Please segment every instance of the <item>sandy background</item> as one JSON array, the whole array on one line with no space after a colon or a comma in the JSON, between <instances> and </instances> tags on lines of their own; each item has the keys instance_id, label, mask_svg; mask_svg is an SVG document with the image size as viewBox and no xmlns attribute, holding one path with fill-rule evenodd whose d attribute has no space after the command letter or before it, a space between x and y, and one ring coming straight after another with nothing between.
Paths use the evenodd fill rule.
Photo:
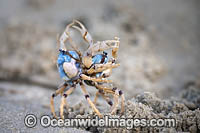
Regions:
<instances>
[{"instance_id":1,"label":"sandy background","mask_svg":"<svg viewBox=\"0 0 200 133\"><path fill-rule=\"evenodd\" d=\"M111 78L117 87L122 89L127 100L131 100L132 106L127 105L127 108L133 109L138 107L137 102L145 104L140 98L156 101L162 103L168 100L172 102L177 101L181 109L174 109L176 110L191 111L195 118L192 129L190 129L191 125L179 125L183 128L176 128L172 131L189 131L198 132L200 129L197 120L199 120L199 112L197 108L200 106L200 97L199 93L200 77L200 64L199 60L200 56L199 52L200 48L200 34L199 30L200 14L199 10L200 4L199 0L126 0L122 1L106 0L97 1L89 0L79 1L67 0L69 1L61 0L57 1L51 0L20 0L16 1L8 0L2 0L0 3L0 93L0 117L1 121L0 125L2 132L34 132L55 131L60 132L71 131L69 132L86 131L82 129L51 128L45 129L39 126L31 130L25 127L23 123L24 115L32 112L40 116L43 114L50 114L49 104L50 96L61 82L57 70L55 62L58 51L58 46L56 43L56 35L62 33L66 25L74 19L79 20L84 23L90 33L95 41L99 41L112 39L116 36L119 37L121 42L119 51L118 62L122 65L113 71ZM85 110L89 110L88 106L78 86L76 91L67 99L72 107L82 102L85 107ZM82 50L86 49L87 44L80 39L81 37L78 33L74 33L73 37L77 42ZM110 107L100 98L98 108L105 113ZM96 91L94 88L88 87L89 94L94 96ZM56 99L57 111L59 106L60 96ZM177 118L182 114L179 112L174 112L171 110ZM153 107L154 103L146 103L156 111L157 109ZM105 131L102 129L94 129L100 132ZM173 107L177 104L168 103ZM183 119L188 117L186 114ZM147 94L143 92L152 92ZM15 123L20 120L19 124Z\"/></svg>"}]
</instances>

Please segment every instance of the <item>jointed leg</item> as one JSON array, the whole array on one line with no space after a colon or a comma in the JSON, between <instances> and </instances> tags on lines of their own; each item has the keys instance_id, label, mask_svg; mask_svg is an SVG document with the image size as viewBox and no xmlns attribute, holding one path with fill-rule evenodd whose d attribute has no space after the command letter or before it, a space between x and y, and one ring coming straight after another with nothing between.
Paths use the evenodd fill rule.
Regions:
<instances>
[{"instance_id":1,"label":"jointed leg","mask_svg":"<svg viewBox=\"0 0 200 133\"><path fill-rule=\"evenodd\" d=\"M98 90L95 95L95 97L93 103L96 104L97 100L98 97L100 93L99 92Z\"/></svg>"},{"instance_id":2,"label":"jointed leg","mask_svg":"<svg viewBox=\"0 0 200 133\"><path fill-rule=\"evenodd\" d=\"M102 117L102 115L99 111L95 106L94 104L89 97L89 95L85 87L81 81L80 85L82 90L84 94L86 99L92 108L101 119Z\"/></svg>"},{"instance_id":3,"label":"jointed leg","mask_svg":"<svg viewBox=\"0 0 200 133\"><path fill-rule=\"evenodd\" d=\"M69 32L69 28L73 26L74 24L74 22L71 23L67 25L65 30L62 35L61 35L59 40L60 44L60 49L66 51L67 50L65 46L65 43L68 39L70 43L72 48L80 55L78 56L81 56L81 52L80 51L75 44L70 36Z\"/></svg>"},{"instance_id":4,"label":"jointed leg","mask_svg":"<svg viewBox=\"0 0 200 133\"><path fill-rule=\"evenodd\" d=\"M115 88L111 89L100 85L95 84L96 88L105 92L105 93L109 93L113 95L114 99L114 103L112 107L111 114L114 114L116 111L118 104L119 94L118 94L116 90L115 92L116 89Z\"/></svg>"},{"instance_id":5,"label":"jointed leg","mask_svg":"<svg viewBox=\"0 0 200 133\"><path fill-rule=\"evenodd\" d=\"M109 97L107 96L103 93L101 93L102 96L110 106L113 106L113 104Z\"/></svg>"},{"instance_id":6,"label":"jointed leg","mask_svg":"<svg viewBox=\"0 0 200 133\"><path fill-rule=\"evenodd\" d=\"M69 40L70 43L72 48L77 52L80 57L82 56L81 52L80 51L75 43L70 36L68 32Z\"/></svg>"},{"instance_id":7,"label":"jointed leg","mask_svg":"<svg viewBox=\"0 0 200 133\"><path fill-rule=\"evenodd\" d=\"M112 107L114 108L112 110L111 113L112 114L116 113L116 111L118 104L118 98L121 97L121 114L123 114L125 110L125 104L124 106L125 98L123 92L115 87L115 88L112 89L113 93L114 91L116 95L114 95L114 97L116 105Z\"/></svg>"},{"instance_id":8,"label":"jointed leg","mask_svg":"<svg viewBox=\"0 0 200 133\"><path fill-rule=\"evenodd\" d=\"M88 48L87 53L89 53L93 55L94 53L106 50L111 48L112 50L112 54L114 59L116 59L116 56L119 46L120 43L119 38L115 37L115 40L111 40L101 41L101 42L99 41L96 43L92 45Z\"/></svg>"},{"instance_id":9,"label":"jointed leg","mask_svg":"<svg viewBox=\"0 0 200 133\"><path fill-rule=\"evenodd\" d=\"M84 74L82 74L80 75L81 79L86 80L88 80L96 82L100 82L109 83L113 81L109 80L108 80L104 78L98 78L90 77Z\"/></svg>"},{"instance_id":10,"label":"jointed leg","mask_svg":"<svg viewBox=\"0 0 200 133\"><path fill-rule=\"evenodd\" d=\"M112 68L109 68L109 69L102 71L101 76L102 77L109 77L110 76L112 72Z\"/></svg>"},{"instance_id":11,"label":"jointed leg","mask_svg":"<svg viewBox=\"0 0 200 133\"><path fill-rule=\"evenodd\" d=\"M112 89L111 89L107 87L102 86L97 84L95 84L96 88L100 89L98 90L102 90L106 93L109 93L113 95L114 99L114 106L113 104L111 114L114 114L115 113L119 102L118 101L119 97L121 97L121 113L123 113L125 109L124 105L125 99L123 92L120 90L119 90L115 87Z\"/></svg>"},{"instance_id":12,"label":"jointed leg","mask_svg":"<svg viewBox=\"0 0 200 133\"><path fill-rule=\"evenodd\" d=\"M64 119L64 115L63 114L64 110L64 106L66 106L66 108L68 108L67 105L66 100L67 96L71 94L73 92L74 88L75 87L72 87L68 89L63 95L61 100L60 111L60 116L63 120Z\"/></svg>"},{"instance_id":13,"label":"jointed leg","mask_svg":"<svg viewBox=\"0 0 200 133\"><path fill-rule=\"evenodd\" d=\"M76 23L81 27L75 26L71 26L74 28L78 30L78 32L79 30L81 34L83 38L83 39L91 45L93 44L93 40L91 36L83 24L76 20L74 20L74 23Z\"/></svg>"},{"instance_id":14,"label":"jointed leg","mask_svg":"<svg viewBox=\"0 0 200 133\"><path fill-rule=\"evenodd\" d=\"M114 105L113 104L109 97L105 95L106 94L102 91L104 90L100 90L96 92L95 98L93 103L96 104L98 96L99 96L99 94L103 97L110 106Z\"/></svg>"},{"instance_id":15,"label":"jointed leg","mask_svg":"<svg viewBox=\"0 0 200 133\"><path fill-rule=\"evenodd\" d=\"M105 64L93 64L95 65L88 70L87 71L88 74L96 73L101 72L107 69L110 69L115 68L121 65L119 64L114 64L111 62L109 62Z\"/></svg>"},{"instance_id":16,"label":"jointed leg","mask_svg":"<svg viewBox=\"0 0 200 133\"><path fill-rule=\"evenodd\" d=\"M95 86L97 89L106 93L113 94L114 96L115 92L113 92L113 90L107 87L100 85L99 86L96 82L95 85Z\"/></svg>"},{"instance_id":17,"label":"jointed leg","mask_svg":"<svg viewBox=\"0 0 200 133\"><path fill-rule=\"evenodd\" d=\"M117 52L119 48L120 43L119 38L115 37L115 38L118 42L117 41L114 47L112 47L112 55L115 61L117 57Z\"/></svg>"},{"instance_id":18,"label":"jointed leg","mask_svg":"<svg viewBox=\"0 0 200 133\"><path fill-rule=\"evenodd\" d=\"M69 30L69 28L75 23L72 23L67 25L65 30L60 37L59 41L60 45L60 49L66 51L67 50L65 46L65 42L69 39L69 32L68 34Z\"/></svg>"},{"instance_id":19,"label":"jointed leg","mask_svg":"<svg viewBox=\"0 0 200 133\"><path fill-rule=\"evenodd\" d=\"M115 91L114 100L114 105L113 105L111 113L112 115L115 114L119 103L119 97L117 93L117 91Z\"/></svg>"},{"instance_id":20,"label":"jointed leg","mask_svg":"<svg viewBox=\"0 0 200 133\"><path fill-rule=\"evenodd\" d=\"M125 103L124 105L125 101L125 97L122 91L118 93L120 94L118 95L121 95L121 113L122 115L125 111Z\"/></svg>"},{"instance_id":21,"label":"jointed leg","mask_svg":"<svg viewBox=\"0 0 200 133\"><path fill-rule=\"evenodd\" d=\"M50 105L51 111L54 117L57 118L56 113L55 115L54 102L54 97L55 97L59 94L61 94L61 96L64 90L67 86L68 85L64 83L60 86L59 86L55 93L52 94L51 99Z\"/></svg>"}]
</instances>

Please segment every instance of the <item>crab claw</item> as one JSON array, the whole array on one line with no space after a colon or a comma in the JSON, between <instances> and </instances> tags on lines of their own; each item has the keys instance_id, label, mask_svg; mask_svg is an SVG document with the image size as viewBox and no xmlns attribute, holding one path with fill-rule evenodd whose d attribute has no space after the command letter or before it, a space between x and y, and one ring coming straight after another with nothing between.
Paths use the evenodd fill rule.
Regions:
<instances>
[{"instance_id":1,"label":"crab claw","mask_svg":"<svg viewBox=\"0 0 200 133\"><path fill-rule=\"evenodd\" d=\"M81 36L82 34L83 39L91 45L93 44L93 40L91 36L87 31L87 30L83 24L76 20L75 20L72 22L79 24L80 27L73 25L75 26L71 26L74 28L78 30L79 32L80 30Z\"/></svg>"}]
</instances>

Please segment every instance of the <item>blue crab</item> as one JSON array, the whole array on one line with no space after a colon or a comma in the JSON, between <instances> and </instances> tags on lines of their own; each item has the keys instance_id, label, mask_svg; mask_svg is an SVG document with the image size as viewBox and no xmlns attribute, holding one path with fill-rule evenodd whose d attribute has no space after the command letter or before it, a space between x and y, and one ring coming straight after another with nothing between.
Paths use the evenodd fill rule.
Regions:
<instances>
[{"instance_id":1,"label":"blue crab","mask_svg":"<svg viewBox=\"0 0 200 133\"><path fill-rule=\"evenodd\" d=\"M68 108L68 105L66 101L67 96L71 94L76 87L77 84L79 84L86 99L93 110L101 119L102 115L96 107L95 105L99 94L103 97L112 108L110 113L115 115L117 107L119 103L119 97L121 97L121 113L125 112L124 111L124 99L125 101L124 95L121 90L117 89L116 87L110 88L105 86L104 84L113 82L107 79L112 73L112 69L117 67L121 64L116 64L117 53L120 43L119 38L115 37L115 39L113 40L99 41L93 44L93 39L85 27L80 21L74 20L73 22L67 25L65 30L60 37L58 41L60 46L59 49L59 53L58 57L57 62L58 69L60 76L64 82L58 88L55 93L52 94L50 107L54 117L57 118L54 107L54 97L60 94L62 96L61 100L60 109L60 117L64 119L63 111L64 113L64 107ZM77 46L72 39L69 32L70 28L74 28L80 32L83 38L89 45L88 49L82 54L80 50L77 47ZM93 103L91 100L89 94L86 89L84 84L86 84L95 87L98 91L97 90ZM108 59L108 54L104 51L112 48L112 58ZM73 50L67 50L64 44L68 41ZM106 94L111 94L114 98L114 105L112 102Z\"/></svg>"}]
</instances>

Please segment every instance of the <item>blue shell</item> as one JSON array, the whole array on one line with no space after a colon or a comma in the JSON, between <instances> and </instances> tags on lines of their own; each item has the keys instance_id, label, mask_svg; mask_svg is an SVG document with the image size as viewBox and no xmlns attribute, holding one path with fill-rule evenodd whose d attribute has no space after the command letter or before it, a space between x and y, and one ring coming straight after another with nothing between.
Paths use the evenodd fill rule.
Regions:
<instances>
[{"instance_id":1,"label":"blue shell","mask_svg":"<svg viewBox=\"0 0 200 133\"><path fill-rule=\"evenodd\" d=\"M93 64L100 64L100 63L104 64L108 62L108 58L107 55L102 54L98 54L94 56L93 56L92 60ZM102 72L98 72L100 73L96 73L96 76L97 78L100 77ZM104 58L104 59L103 60L103 58Z\"/></svg>"},{"instance_id":2,"label":"blue shell","mask_svg":"<svg viewBox=\"0 0 200 133\"><path fill-rule=\"evenodd\" d=\"M104 56L105 56L105 58L103 62L101 63L107 63L108 59L107 56L106 56L102 54L98 54L94 56L93 56L92 60L93 64L100 64Z\"/></svg>"},{"instance_id":3,"label":"blue shell","mask_svg":"<svg viewBox=\"0 0 200 133\"><path fill-rule=\"evenodd\" d=\"M70 80L70 79L64 71L63 64L65 62L71 62L71 57L65 53L65 51L60 50L60 52L58 56L57 62L58 66L58 70L61 78L63 79L64 78L68 80ZM92 60L93 64L99 64L103 63L103 64L108 62L108 58L107 55L102 54L98 54L94 56L93 55ZM70 55L76 59L79 59L79 55L74 51L68 51ZM80 73L81 72L80 63L77 62L76 64L77 70L78 68ZM102 72L98 72L100 73L96 73L96 77L100 77Z\"/></svg>"},{"instance_id":4,"label":"blue shell","mask_svg":"<svg viewBox=\"0 0 200 133\"><path fill-rule=\"evenodd\" d=\"M61 78L65 78L69 79L69 78L65 72L64 73L63 63L66 62L71 62L71 57L69 55L65 54L65 51L60 50L60 52L58 56L57 62L58 66L58 70ZM68 51L71 56L77 59L79 59L79 58L78 54L74 51ZM80 65L81 64L77 63L76 64L77 69L80 69Z\"/></svg>"}]
</instances>

